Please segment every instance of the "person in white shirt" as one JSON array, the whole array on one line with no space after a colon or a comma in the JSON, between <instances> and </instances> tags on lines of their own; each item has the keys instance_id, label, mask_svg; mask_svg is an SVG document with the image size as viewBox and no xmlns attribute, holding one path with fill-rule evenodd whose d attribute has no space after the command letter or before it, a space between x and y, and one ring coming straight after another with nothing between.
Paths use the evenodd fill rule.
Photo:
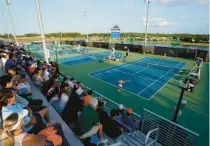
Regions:
<instances>
[{"instance_id":1,"label":"person in white shirt","mask_svg":"<svg viewBox=\"0 0 210 146\"><path fill-rule=\"evenodd\" d=\"M46 68L45 66L43 75L46 82L47 81L49 80L49 74L47 66Z\"/></svg>"},{"instance_id":2,"label":"person in white shirt","mask_svg":"<svg viewBox=\"0 0 210 146\"><path fill-rule=\"evenodd\" d=\"M75 84L74 81L74 78L71 78L65 82L69 85L69 86L72 90Z\"/></svg>"}]
</instances>

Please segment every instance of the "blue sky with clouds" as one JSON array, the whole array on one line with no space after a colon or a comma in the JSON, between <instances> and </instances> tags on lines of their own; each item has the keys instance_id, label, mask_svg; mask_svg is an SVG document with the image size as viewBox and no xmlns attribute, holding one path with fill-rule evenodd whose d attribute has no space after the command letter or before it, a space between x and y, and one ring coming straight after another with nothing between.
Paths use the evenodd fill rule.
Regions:
<instances>
[{"instance_id":1,"label":"blue sky with clouds","mask_svg":"<svg viewBox=\"0 0 210 146\"><path fill-rule=\"evenodd\" d=\"M44 25L44 29L46 33L55 32L78 32L85 33L85 23L84 12L88 12L87 23L88 33L97 32L109 32L110 28L116 24L120 26L122 32L144 32L146 18L146 3L142 0L40 0L41 9ZM209 0L152 0L149 13L149 25L148 32L155 33L192 33L207 34L209 31ZM31 33L39 33L39 28L36 9L35 0L11 0L11 10L17 34ZM10 22L5 0L0 0L0 12L4 14L4 18L8 26L10 34L12 32L12 28ZM7 33L1 16L0 19L0 33Z\"/></svg>"}]
</instances>

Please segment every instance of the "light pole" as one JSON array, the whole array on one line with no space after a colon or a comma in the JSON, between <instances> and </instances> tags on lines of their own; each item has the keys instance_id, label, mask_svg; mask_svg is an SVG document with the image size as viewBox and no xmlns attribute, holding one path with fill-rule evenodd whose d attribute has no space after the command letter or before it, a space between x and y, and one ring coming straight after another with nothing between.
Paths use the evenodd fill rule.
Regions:
<instances>
[{"instance_id":1,"label":"light pole","mask_svg":"<svg viewBox=\"0 0 210 146\"><path fill-rule=\"evenodd\" d=\"M145 47L147 44L147 35L148 23L149 9L149 4L150 4L152 0L145 0L143 1L147 2L147 10L146 23L145 32L144 45Z\"/></svg>"},{"instance_id":2,"label":"light pole","mask_svg":"<svg viewBox=\"0 0 210 146\"><path fill-rule=\"evenodd\" d=\"M10 40L8 28L6 22L4 18L4 14L2 13L0 13L0 14L2 17L3 22L5 26L6 31L8 39L8 42L12 41Z\"/></svg>"},{"instance_id":3,"label":"light pole","mask_svg":"<svg viewBox=\"0 0 210 146\"><path fill-rule=\"evenodd\" d=\"M11 12L10 7L10 0L6 0L8 10L10 18L10 20L11 22L14 35L14 37L17 47L19 44L16 37L16 33L13 21Z\"/></svg>"},{"instance_id":4,"label":"light pole","mask_svg":"<svg viewBox=\"0 0 210 146\"><path fill-rule=\"evenodd\" d=\"M87 30L88 32L87 27L87 19L88 13L85 12L84 14L85 20L85 27L86 39L87 43L88 41L88 34Z\"/></svg>"},{"instance_id":5,"label":"light pole","mask_svg":"<svg viewBox=\"0 0 210 146\"><path fill-rule=\"evenodd\" d=\"M46 46L44 33L43 26L42 18L40 8L39 0L35 0L36 4L37 13L38 17L39 24L41 36L42 45L44 52L45 59L46 63L49 63L49 60L48 60L50 56L49 53L49 51L48 51Z\"/></svg>"}]
</instances>

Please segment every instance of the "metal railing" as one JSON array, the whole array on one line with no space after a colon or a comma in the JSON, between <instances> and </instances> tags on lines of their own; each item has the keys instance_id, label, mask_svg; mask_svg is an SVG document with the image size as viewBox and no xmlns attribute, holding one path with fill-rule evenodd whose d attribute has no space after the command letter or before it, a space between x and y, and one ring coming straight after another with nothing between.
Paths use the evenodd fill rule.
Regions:
<instances>
[{"instance_id":1,"label":"metal railing","mask_svg":"<svg viewBox=\"0 0 210 146\"><path fill-rule=\"evenodd\" d=\"M165 146L195 146L196 144L196 140L197 140L199 136L200 135L188 129L173 122L168 120L165 118L150 111L146 109L144 109L144 114L142 128L141 127L141 132L146 133L151 130L158 127L159 129L158 143L159 143Z\"/></svg>"}]
</instances>

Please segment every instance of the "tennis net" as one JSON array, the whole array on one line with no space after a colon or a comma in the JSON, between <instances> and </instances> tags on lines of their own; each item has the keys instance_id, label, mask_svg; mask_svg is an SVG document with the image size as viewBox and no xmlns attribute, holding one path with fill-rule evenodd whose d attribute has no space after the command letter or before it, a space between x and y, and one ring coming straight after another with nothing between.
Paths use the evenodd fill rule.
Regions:
<instances>
[{"instance_id":1,"label":"tennis net","mask_svg":"<svg viewBox=\"0 0 210 146\"><path fill-rule=\"evenodd\" d=\"M157 68L157 69L169 71L170 70L172 72L179 73L177 72L182 72L183 68L181 67L176 67L177 64L169 66L158 64L149 63L143 62L133 62L132 64L143 66L149 68Z\"/></svg>"}]
</instances>

